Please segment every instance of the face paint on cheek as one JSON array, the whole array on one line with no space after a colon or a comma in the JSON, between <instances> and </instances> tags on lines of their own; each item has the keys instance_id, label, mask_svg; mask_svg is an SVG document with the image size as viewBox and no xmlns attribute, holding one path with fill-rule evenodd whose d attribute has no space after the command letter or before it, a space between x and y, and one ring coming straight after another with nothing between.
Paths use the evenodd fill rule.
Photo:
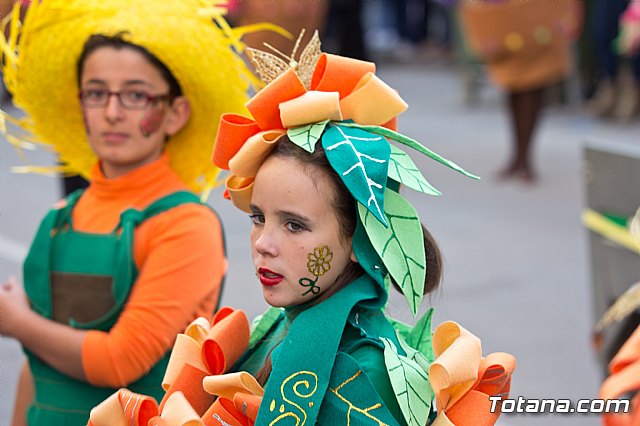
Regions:
<instances>
[{"instance_id":1,"label":"face paint on cheek","mask_svg":"<svg viewBox=\"0 0 640 426\"><path fill-rule=\"evenodd\" d=\"M140 122L140 128L142 133L144 137L148 137L155 132L160 128L166 112L165 108L165 104L161 104L156 106L153 106L146 111L143 116Z\"/></svg>"},{"instance_id":2,"label":"face paint on cheek","mask_svg":"<svg viewBox=\"0 0 640 426\"><path fill-rule=\"evenodd\" d=\"M330 270L331 266L330 264L333 258L333 254L329 246L326 245L315 248L313 252L307 254L308 263L307 261L307 268L311 274L315 276L315 279L305 278L300 278L299 283L302 287L309 288L307 291L302 294L303 296L309 293L316 295L320 293L321 289L316 284L320 276L321 276Z\"/></svg>"}]
</instances>

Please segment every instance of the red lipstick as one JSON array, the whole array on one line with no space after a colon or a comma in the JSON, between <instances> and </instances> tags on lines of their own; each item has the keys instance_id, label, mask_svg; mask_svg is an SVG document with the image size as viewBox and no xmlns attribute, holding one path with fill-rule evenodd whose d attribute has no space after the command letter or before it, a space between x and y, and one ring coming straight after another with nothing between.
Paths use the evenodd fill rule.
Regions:
<instances>
[{"instance_id":1,"label":"red lipstick","mask_svg":"<svg viewBox=\"0 0 640 426\"><path fill-rule=\"evenodd\" d=\"M262 285L267 286L274 286L278 284L283 280L283 276L272 271L266 268L258 268L259 279Z\"/></svg>"}]
</instances>

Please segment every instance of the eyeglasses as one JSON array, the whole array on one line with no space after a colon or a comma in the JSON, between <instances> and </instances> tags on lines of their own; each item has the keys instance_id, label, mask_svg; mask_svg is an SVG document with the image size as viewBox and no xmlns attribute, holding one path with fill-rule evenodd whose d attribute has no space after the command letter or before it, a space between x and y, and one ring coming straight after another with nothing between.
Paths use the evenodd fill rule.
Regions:
<instances>
[{"instance_id":1,"label":"eyeglasses","mask_svg":"<svg viewBox=\"0 0 640 426\"><path fill-rule=\"evenodd\" d=\"M126 109L137 110L142 110L159 101L163 101L172 100L171 94L151 95L143 91L137 90L110 91L105 89L88 89L80 91L79 96L80 101L83 107L90 108L100 108L108 105L111 96L116 96L120 106Z\"/></svg>"}]
</instances>

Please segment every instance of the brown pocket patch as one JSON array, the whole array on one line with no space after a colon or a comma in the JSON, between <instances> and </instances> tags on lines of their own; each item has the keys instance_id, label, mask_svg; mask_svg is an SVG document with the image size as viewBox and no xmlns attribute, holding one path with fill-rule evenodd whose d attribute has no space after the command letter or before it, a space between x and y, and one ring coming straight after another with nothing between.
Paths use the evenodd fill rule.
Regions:
<instances>
[{"instance_id":1,"label":"brown pocket patch","mask_svg":"<svg viewBox=\"0 0 640 426\"><path fill-rule=\"evenodd\" d=\"M52 309L52 320L68 325L71 318L79 323L87 323L101 318L114 306L115 302L112 291L113 280L112 276L73 273L51 272Z\"/></svg>"}]
</instances>

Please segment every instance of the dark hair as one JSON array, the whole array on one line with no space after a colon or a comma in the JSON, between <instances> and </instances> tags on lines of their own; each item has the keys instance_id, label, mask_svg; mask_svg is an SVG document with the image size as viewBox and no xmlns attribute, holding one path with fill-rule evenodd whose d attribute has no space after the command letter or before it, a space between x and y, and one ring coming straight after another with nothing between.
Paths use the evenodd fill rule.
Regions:
<instances>
[{"instance_id":1,"label":"dark hair","mask_svg":"<svg viewBox=\"0 0 640 426\"><path fill-rule=\"evenodd\" d=\"M314 152L310 154L290 141L285 134L278 142L270 156L296 159L315 182L319 180L314 178L321 174L328 177L332 184L333 189L331 201L338 220L342 237L346 239L354 236L357 220L357 202L350 193L340 177L330 165L320 141L316 143ZM424 285L424 295L432 292L439 286L442 276L442 259L440 250L430 232L422 225L423 234L426 257L426 268L427 272ZM304 306L314 306L329 298L365 272L357 262L350 262L331 287L326 291ZM257 372L256 378L260 384L265 384L272 370L271 357L269 353L263 367ZM393 286L400 292L398 285L392 280Z\"/></svg>"},{"instance_id":2,"label":"dark hair","mask_svg":"<svg viewBox=\"0 0 640 426\"><path fill-rule=\"evenodd\" d=\"M129 42L123 39L127 32L121 32L111 36L96 34L92 35L88 38L78 59L76 67L77 82L80 87L85 62L89 55L100 48L109 47L117 50L126 49L131 49L140 53L159 71L169 87L169 95L171 100L182 95L182 90L178 82L166 65L155 56L143 47Z\"/></svg>"}]
</instances>

